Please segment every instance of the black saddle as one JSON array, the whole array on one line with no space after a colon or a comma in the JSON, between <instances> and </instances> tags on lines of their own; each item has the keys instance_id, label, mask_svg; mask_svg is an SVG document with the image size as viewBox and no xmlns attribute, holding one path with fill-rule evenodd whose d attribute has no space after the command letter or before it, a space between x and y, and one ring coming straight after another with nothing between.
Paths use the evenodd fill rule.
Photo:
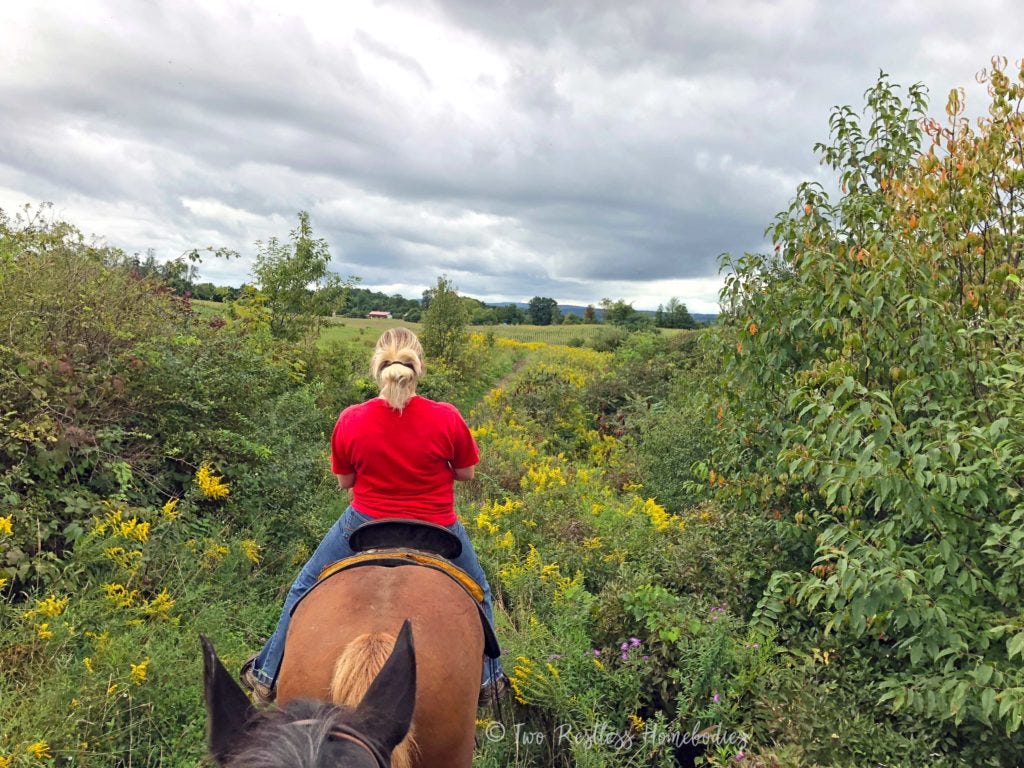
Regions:
<instances>
[{"instance_id":1,"label":"black saddle","mask_svg":"<svg viewBox=\"0 0 1024 768\"><path fill-rule=\"evenodd\" d=\"M403 548L430 553L452 561L462 554L462 543L457 536L443 526L417 520L390 518L370 521L355 529L349 539L349 544L356 553L380 549Z\"/></svg>"}]
</instances>

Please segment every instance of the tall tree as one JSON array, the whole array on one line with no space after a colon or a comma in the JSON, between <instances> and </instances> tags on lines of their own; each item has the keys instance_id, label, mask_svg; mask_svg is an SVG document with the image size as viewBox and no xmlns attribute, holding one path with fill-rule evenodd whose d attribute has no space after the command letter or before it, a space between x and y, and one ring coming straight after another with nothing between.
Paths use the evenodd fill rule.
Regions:
<instances>
[{"instance_id":1,"label":"tall tree","mask_svg":"<svg viewBox=\"0 0 1024 768\"><path fill-rule=\"evenodd\" d=\"M659 305L655 318L656 327L693 329L697 327L697 323L689 312L685 304L681 302L675 297L671 297L665 306Z\"/></svg>"},{"instance_id":2,"label":"tall tree","mask_svg":"<svg viewBox=\"0 0 1024 768\"><path fill-rule=\"evenodd\" d=\"M446 275L438 277L436 286L430 289L431 298L422 315L422 330L420 338L428 358L437 360L451 367L458 367L468 344L467 326L469 321L469 307L460 297L452 281Z\"/></svg>"},{"instance_id":3,"label":"tall tree","mask_svg":"<svg viewBox=\"0 0 1024 768\"><path fill-rule=\"evenodd\" d=\"M298 215L298 226L291 232L289 242L283 243L276 238L257 243L257 253L253 273L270 314L270 331L276 337L294 340L318 329L321 315L345 287L338 275L329 271L330 254L327 242L314 236L308 212L300 211Z\"/></svg>"},{"instance_id":4,"label":"tall tree","mask_svg":"<svg viewBox=\"0 0 1024 768\"><path fill-rule=\"evenodd\" d=\"M632 331L650 329L653 325L653 320L634 309L632 303L628 303L621 299L614 301L606 298L601 300L601 305L604 311L604 319L606 323L619 326Z\"/></svg>"},{"instance_id":5,"label":"tall tree","mask_svg":"<svg viewBox=\"0 0 1024 768\"><path fill-rule=\"evenodd\" d=\"M556 300L552 298L536 296L529 301L528 310L532 325L549 325L557 323L560 317L560 313Z\"/></svg>"}]
</instances>

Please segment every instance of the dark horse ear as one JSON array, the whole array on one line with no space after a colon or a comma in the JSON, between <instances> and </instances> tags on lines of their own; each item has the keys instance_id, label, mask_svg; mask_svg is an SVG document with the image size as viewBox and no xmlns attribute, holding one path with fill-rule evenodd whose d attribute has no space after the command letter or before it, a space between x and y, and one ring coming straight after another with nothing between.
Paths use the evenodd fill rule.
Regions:
<instances>
[{"instance_id":1,"label":"dark horse ear","mask_svg":"<svg viewBox=\"0 0 1024 768\"><path fill-rule=\"evenodd\" d=\"M205 636L200 635L204 658L204 693L208 719L208 738L210 753L221 766L240 747L246 724L256 710L248 698L218 658L212 645Z\"/></svg>"},{"instance_id":2,"label":"dark horse ear","mask_svg":"<svg viewBox=\"0 0 1024 768\"><path fill-rule=\"evenodd\" d=\"M370 686L356 710L356 715L362 726L363 732L372 736L388 752L392 751L405 736L409 730L415 704L416 682L416 664L411 625L411 621L407 619L403 624L391 654Z\"/></svg>"}]
</instances>

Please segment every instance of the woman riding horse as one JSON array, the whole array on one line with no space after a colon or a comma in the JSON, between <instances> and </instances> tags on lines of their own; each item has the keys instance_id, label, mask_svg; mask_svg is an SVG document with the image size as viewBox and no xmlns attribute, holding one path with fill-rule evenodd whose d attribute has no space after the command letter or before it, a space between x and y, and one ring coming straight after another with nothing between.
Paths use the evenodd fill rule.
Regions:
<instances>
[{"instance_id":1,"label":"woman riding horse","mask_svg":"<svg viewBox=\"0 0 1024 768\"><path fill-rule=\"evenodd\" d=\"M467 534L454 512L454 480L471 480L480 454L469 430L457 407L416 395L417 381L424 371L424 352L416 335L404 327L387 330L377 341L370 369L380 389L379 397L343 410L334 429L331 444L332 468L341 489L352 489L352 503L330 530L289 589L277 628L260 653L245 662L240 677L259 703L273 701L294 606L314 586L323 567L353 554L348 537L359 525L380 518L411 518L442 525L456 535L462 543L462 554L452 562L476 581L483 589L485 614L493 627L493 608L490 588ZM366 594L367 602L352 601L344 613L334 614L340 627L331 626L331 631L350 634L344 625L355 620L374 603L373 594L393 587L382 568L359 568L344 583ZM497 660L486 660L480 696L502 693L507 681ZM391 574L391 578L404 582L406 574ZM436 608L443 612L451 602L441 602ZM418 641L429 643L424 634L417 631ZM449 593L438 585L438 598Z\"/></svg>"}]
</instances>

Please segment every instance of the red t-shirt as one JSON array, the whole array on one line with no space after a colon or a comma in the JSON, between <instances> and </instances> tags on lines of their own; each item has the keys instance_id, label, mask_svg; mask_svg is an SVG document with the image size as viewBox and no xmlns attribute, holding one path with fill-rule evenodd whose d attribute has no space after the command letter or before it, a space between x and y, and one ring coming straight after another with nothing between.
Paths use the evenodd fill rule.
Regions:
<instances>
[{"instance_id":1,"label":"red t-shirt","mask_svg":"<svg viewBox=\"0 0 1024 768\"><path fill-rule=\"evenodd\" d=\"M456 519L454 508L454 470L475 465L479 460L478 449L466 423L455 406L415 395L401 412L392 409L385 400L378 398L346 408L339 417L332 436L332 472L340 475L355 474L352 505L359 511L372 517L410 517L442 525L451 525Z\"/></svg>"}]
</instances>

